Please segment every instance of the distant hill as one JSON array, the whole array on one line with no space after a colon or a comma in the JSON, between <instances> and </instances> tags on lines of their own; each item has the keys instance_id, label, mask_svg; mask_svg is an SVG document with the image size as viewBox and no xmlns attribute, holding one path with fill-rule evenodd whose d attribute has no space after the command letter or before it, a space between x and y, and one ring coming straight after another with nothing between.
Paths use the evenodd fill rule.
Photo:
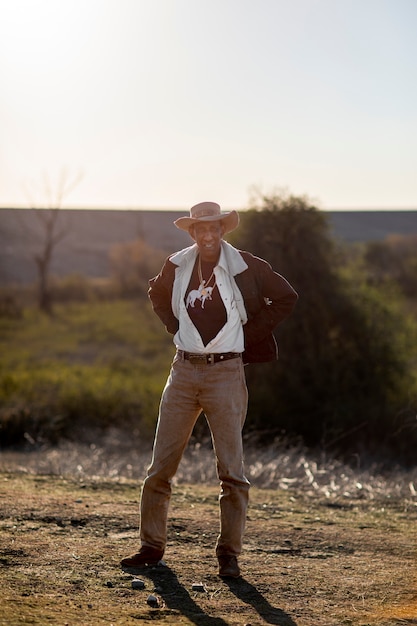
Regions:
<instances>
[{"instance_id":1,"label":"distant hill","mask_svg":"<svg viewBox=\"0 0 417 626\"><path fill-rule=\"evenodd\" d=\"M167 210L90 210L62 209L59 216L60 226L67 234L58 245L53 259L52 272L57 275L81 274L93 277L106 277L109 273L108 253L112 245L133 240L141 236L152 247L165 251L167 255L191 243L187 234L174 226L173 221L188 212ZM4 285L14 283L29 283L36 279L34 257L42 240L42 228L34 210L26 209L0 209L0 283ZM388 211L326 211L334 237L348 242L357 242L383 239L392 234L417 234L417 211L392 210Z\"/></svg>"}]
</instances>

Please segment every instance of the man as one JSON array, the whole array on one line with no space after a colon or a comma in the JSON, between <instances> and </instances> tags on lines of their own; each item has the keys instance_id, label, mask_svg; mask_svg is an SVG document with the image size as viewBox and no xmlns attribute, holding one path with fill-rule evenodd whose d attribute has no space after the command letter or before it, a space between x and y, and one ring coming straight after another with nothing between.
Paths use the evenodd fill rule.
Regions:
<instances>
[{"instance_id":1,"label":"man","mask_svg":"<svg viewBox=\"0 0 417 626\"><path fill-rule=\"evenodd\" d=\"M120 561L123 567L138 568L158 563L163 557L166 544L167 519L171 490L171 483L200 412L204 411L211 432L220 483L220 531L216 548L220 577L240 577L240 571L237 558L241 552L248 500L249 482L243 472L242 430L247 412L247 390L244 371L245 363L270 361L277 359L277 348L272 330L292 312L298 295L285 279L273 271L267 262L246 252L238 250L223 240L224 235L238 227L239 217L237 212L222 213L218 203L204 202L191 207L190 216L179 218L174 222L177 227L189 232L195 243L169 257L158 275L150 281L149 296L155 311L171 334L177 350L161 400L151 465L143 485L141 503L140 552Z\"/></svg>"}]
</instances>

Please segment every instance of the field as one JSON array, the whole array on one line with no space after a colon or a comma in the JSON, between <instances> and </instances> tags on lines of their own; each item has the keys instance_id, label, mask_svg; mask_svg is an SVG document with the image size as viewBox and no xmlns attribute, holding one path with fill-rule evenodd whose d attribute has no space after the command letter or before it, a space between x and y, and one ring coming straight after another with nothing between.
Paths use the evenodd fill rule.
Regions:
<instances>
[{"instance_id":1,"label":"field","mask_svg":"<svg viewBox=\"0 0 417 626\"><path fill-rule=\"evenodd\" d=\"M118 476L113 478L48 475L25 471L6 455L1 464L1 551L0 624L10 626L29 624L119 625L155 623L170 625L248 625L274 624L282 626L387 626L417 624L416 542L417 512L415 498L396 494L404 485L385 490L381 482L367 485L366 494L353 483L350 491L328 497L323 490L296 479L285 489L252 488L243 555L240 560L243 576L239 580L223 581L217 576L214 548L218 527L217 487L210 479L207 484L179 482L175 486L169 520L169 541L164 564L133 573L122 572L119 559L137 549L139 481ZM132 588L132 578L140 578L146 586L141 591ZM156 605L148 605L149 594L155 595Z\"/></svg>"},{"instance_id":2,"label":"field","mask_svg":"<svg viewBox=\"0 0 417 626\"><path fill-rule=\"evenodd\" d=\"M61 438L88 438L91 430L104 430L114 424L152 436L161 390L165 381L173 351L172 339L163 329L147 301L125 301L121 300L80 303L62 303L56 306L54 317L49 318L32 308L24 309L22 318L0 319L0 417L3 445L15 445L30 441L57 441Z\"/></svg>"},{"instance_id":3,"label":"field","mask_svg":"<svg viewBox=\"0 0 417 626\"><path fill-rule=\"evenodd\" d=\"M17 319L0 319L0 406L1 410L0 499L0 625L127 625L153 622L164 625L253 626L272 624L283 626L394 626L417 623L417 469L383 468L357 455L347 463L278 440L260 449L254 446L250 434L245 434L245 465L252 487L244 549L241 559L242 579L226 582L218 578L214 550L218 527L217 481L210 443L202 428L191 442L177 474L169 520L169 542L164 564L136 573L146 586L141 590L132 588L133 575L122 571L118 561L138 548L138 507L141 481L150 458L157 406L174 346L146 302L123 301L59 304L52 319L26 308ZM152 607L147 600L151 593L156 599Z\"/></svg>"}]
</instances>

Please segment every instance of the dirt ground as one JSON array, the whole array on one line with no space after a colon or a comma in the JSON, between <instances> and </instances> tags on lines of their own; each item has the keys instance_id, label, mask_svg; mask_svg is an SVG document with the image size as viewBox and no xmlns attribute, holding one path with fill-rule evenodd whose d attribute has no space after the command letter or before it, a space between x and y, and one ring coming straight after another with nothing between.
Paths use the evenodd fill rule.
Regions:
<instances>
[{"instance_id":1,"label":"dirt ground","mask_svg":"<svg viewBox=\"0 0 417 626\"><path fill-rule=\"evenodd\" d=\"M119 560L138 549L138 518L139 484L134 480L75 479L24 473L0 473L0 624L9 626L31 624L96 626L102 624L127 625L142 624L221 626L227 625L256 626L263 624L286 626L387 626L417 624L417 505L410 500L389 498L376 500L340 498L331 500L300 491L252 489L244 549L240 562L243 578L229 581L218 579L214 547L218 530L217 486L177 485L174 490L169 520L169 542L163 564L132 574L121 571ZM144 589L133 589L133 578L141 578Z\"/></svg>"}]
</instances>

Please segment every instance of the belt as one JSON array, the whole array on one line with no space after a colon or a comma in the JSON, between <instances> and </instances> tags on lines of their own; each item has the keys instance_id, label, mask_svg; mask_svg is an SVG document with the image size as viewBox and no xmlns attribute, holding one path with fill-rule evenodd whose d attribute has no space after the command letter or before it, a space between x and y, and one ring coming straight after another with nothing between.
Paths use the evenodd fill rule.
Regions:
<instances>
[{"instance_id":1,"label":"belt","mask_svg":"<svg viewBox=\"0 0 417 626\"><path fill-rule=\"evenodd\" d=\"M177 354L179 355L182 360L187 360L193 364L212 364L236 358L241 358L241 353L228 352L226 353L215 353L201 354L191 353L181 350L177 350Z\"/></svg>"}]
</instances>

